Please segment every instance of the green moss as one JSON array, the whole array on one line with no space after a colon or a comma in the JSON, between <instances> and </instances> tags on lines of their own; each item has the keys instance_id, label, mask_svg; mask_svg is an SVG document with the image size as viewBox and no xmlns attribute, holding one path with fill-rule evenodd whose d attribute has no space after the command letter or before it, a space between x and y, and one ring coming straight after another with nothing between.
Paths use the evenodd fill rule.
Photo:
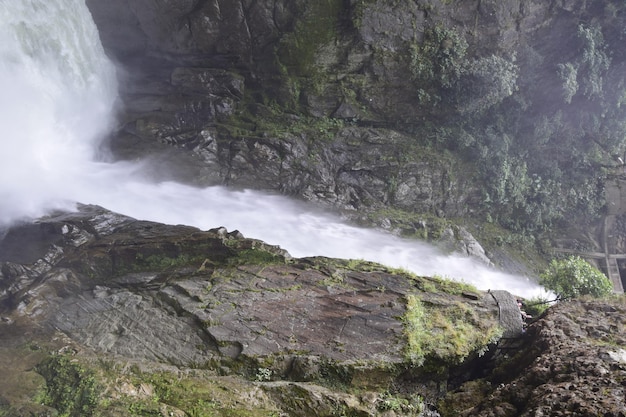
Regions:
<instances>
[{"instance_id":1,"label":"green moss","mask_svg":"<svg viewBox=\"0 0 626 417\"><path fill-rule=\"evenodd\" d=\"M96 381L93 371L89 370L65 355L56 355L48 358L39 364L35 369L46 379L46 386L40 400L44 404L57 410L60 417L88 417L93 415L98 405L100 389Z\"/></svg>"},{"instance_id":2,"label":"green moss","mask_svg":"<svg viewBox=\"0 0 626 417\"><path fill-rule=\"evenodd\" d=\"M352 367L338 363L330 359L322 358L320 362L319 373L320 378L319 383L331 389L343 391L348 391L351 385L353 374Z\"/></svg>"},{"instance_id":3,"label":"green moss","mask_svg":"<svg viewBox=\"0 0 626 417\"><path fill-rule=\"evenodd\" d=\"M442 276L437 275L430 277L420 276L404 268L396 268L383 265L378 263L357 259L344 260L338 259L324 259L323 265L316 268L329 276L327 279L320 282L325 285L333 285L340 286L345 285L345 275L346 271L368 272L382 272L402 276L410 280L422 291L428 293L444 293L452 295L475 294L479 294L479 290L473 285L465 282L453 280ZM384 288L376 288L380 291L384 291Z\"/></svg>"},{"instance_id":4,"label":"green moss","mask_svg":"<svg viewBox=\"0 0 626 417\"><path fill-rule=\"evenodd\" d=\"M442 292L453 295L460 295L468 293L478 294L479 292L477 288L473 285L462 281L457 281L441 276L436 275L430 278L435 287L437 292Z\"/></svg>"},{"instance_id":5,"label":"green moss","mask_svg":"<svg viewBox=\"0 0 626 417\"><path fill-rule=\"evenodd\" d=\"M453 280L451 279L436 275L432 276L432 277L420 276L402 268L387 268L386 272L398 275L402 275L414 281L415 286L425 293L444 293L452 295L479 294L479 290L473 285L465 282Z\"/></svg>"},{"instance_id":6,"label":"green moss","mask_svg":"<svg viewBox=\"0 0 626 417\"><path fill-rule=\"evenodd\" d=\"M306 3L306 8L301 17L296 23L293 31L283 36L278 46L277 55L279 61L289 74L302 77L308 77L315 76L317 72L317 66L315 61L316 55L322 46L333 40L337 35L338 24L343 5L342 0L313 0Z\"/></svg>"},{"instance_id":7,"label":"green moss","mask_svg":"<svg viewBox=\"0 0 626 417\"><path fill-rule=\"evenodd\" d=\"M379 224L384 220L391 222L391 227L399 230L402 236L410 238L416 238L424 240L435 240L440 238L445 230L453 226L453 223L449 220L441 218L431 214L419 213L411 212L396 208L389 207L370 213L367 217L375 224Z\"/></svg>"},{"instance_id":8,"label":"green moss","mask_svg":"<svg viewBox=\"0 0 626 417\"><path fill-rule=\"evenodd\" d=\"M405 354L407 360L416 365L420 366L424 364L427 359L441 360L449 364L459 364L471 354L476 353L481 354L485 352L488 346L498 340L502 335L502 330L495 321L489 325L478 317L474 309L463 303L458 303L445 307L427 307L417 296L409 295L406 300L406 312L403 318L407 343Z\"/></svg>"},{"instance_id":9,"label":"green moss","mask_svg":"<svg viewBox=\"0 0 626 417\"><path fill-rule=\"evenodd\" d=\"M117 257L112 264L112 276L119 276L130 273L149 272L160 272L188 266L199 266L205 258L201 256L193 256L183 253L177 256L170 256L164 252L154 253L147 256L138 251L133 258L125 257Z\"/></svg>"},{"instance_id":10,"label":"green moss","mask_svg":"<svg viewBox=\"0 0 626 417\"><path fill-rule=\"evenodd\" d=\"M136 267L140 269L159 270L164 270L182 266L190 264L190 258L187 254L183 254L176 257L170 257L163 255L152 255L144 259L137 259Z\"/></svg>"},{"instance_id":11,"label":"green moss","mask_svg":"<svg viewBox=\"0 0 626 417\"><path fill-rule=\"evenodd\" d=\"M249 94L244 100L238 112L232 116L219 127L223 133L230 137L237 138L244 138L258 140L266 140L272 138L285 139L293 135L305 136L314 140L328 141L335 137L336 132L346 124L343 120L329 117L314 117L298 112L298 104L290 104L286 103L282 106L273 101L268 104L257 104Z\"/></svg>"},{"instance_id":12,"label":"green moss","mask_svg":"<svg viewBox=\"0 0 626 417\"><path fill-rule=\"evenodd\" d=\"M306 95L325 96L331 96L338 92L329 92L329 86L334 89L335 78L321 68L320 61L332 61L337 52L335 40L338 38L339 24L344 9L342 0L314 0L302 4L292 30L283 34L275 48L274 58L276 67L280 76L280 85L279 90L272 93L271 101L277 102L281 108L295 114L307 114L306 109L302 110L302 104ZM327 135L324 128L325 120L320 123L315 119L302 118L302 130L297 126L299 122L292 119L282 120L275 125L278 131L283 130L287 126L291 129L309 131L320 129L323 136ZM318 126L311 126L312 121ZM253 101L259 103L258 98Z\"/></svg>"},{"instance_id":13,"label":"green moss","mask_svg":"<svg viewBox=\"0 0 626 417\"><path fill-rule=\"evenodd\" d=\"M132 273L169 271L186 268L190 271L199 271L220 266L251 265L265 265L285 262L285 257L271 246L247 240L241 240L231 239L218 246L213 245L175 246L171 248L153 248L143 251L139 250L113 253L92 260L82 268L84 273L93 278L105 278Z\"/></svg>"},{"instance_id":14,"label":"green moss","mask_svg":"<svg viewBox=\"0 0 626 417\"><path fill-rule=\"evenodd\" d=\"M238 251L236 255L228 260L228 263L232 265L266 265L280 263L284 263L286 259L282 256L259 248L251 248Z\"/></svg>"},{"instance_id":15,"label":"green moss","mask_svg":"<svg viewBox=\"0 0 626 417\"><path fill-rule=\"evenodd\" d=\"M423 364L427 354L426 343L428 336L426 322L426 312L420 300L416 296L409 295L407 298L406 312L403 318L405 329L405 334L407 341L407 346L405 354L407 359L411 362L419 365Z\"/></svg>"},{"instance_id":16,"label":"green moss","mask_svg":"<svg viewBox=\"0 0 626 417\"><path fill-rule=\"evenodd\" d=\"M134 367L130 373L118 372L114 374L105 373L103 378L107 380L109 396L100 403L99 410L95 415L159 416L182 412L191 417L261 417L277 415L278 411L274 404L261 396L256 397L255 389L246 382L216 377L202 372L192 373L181 371L172 372L166 371L146 372ZM250 395L247 401L241 399L244 392ZM126 387L120 392L121 385Z\"/></svg>"}]
</instances>

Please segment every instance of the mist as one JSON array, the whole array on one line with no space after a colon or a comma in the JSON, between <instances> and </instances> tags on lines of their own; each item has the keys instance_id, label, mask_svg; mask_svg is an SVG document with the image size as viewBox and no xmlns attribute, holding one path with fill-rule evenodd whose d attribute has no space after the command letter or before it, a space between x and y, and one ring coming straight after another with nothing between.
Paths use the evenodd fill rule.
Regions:
<instances>
[{"instance_id":1,"label":"mist","mask_svg":"<svg viewBox=\"0 0 626 417\"><path fill-rule=\"evenodd\" d=\"M424 243L402 239L380 231L354 227L345 223L338 217L281 196L249 190L239 191L221 187L198 188L170 181L157 183L143 175L145 162L108 162L102 155L102 140L115 124L113 116L117 98L117 86L114 66L108 61L100 44L96 28L84 3L76 0L22 0L18 1L0 1L0 96L0 124L2 128L0 143L0 228L16 222L39 217L54 209L74 210L77 202L96 205L136 218L171 224L184 224L206 229L223 226L230 230L239 230L247 237L259 239L282 247L295 257L312 256L364 259L410 270L418 274L443 276L473 284L480 289L505 289L517 295L531 297L544 291L527 277L505 274L467 257L444 254Z\"/></svg>"}]
</instances>

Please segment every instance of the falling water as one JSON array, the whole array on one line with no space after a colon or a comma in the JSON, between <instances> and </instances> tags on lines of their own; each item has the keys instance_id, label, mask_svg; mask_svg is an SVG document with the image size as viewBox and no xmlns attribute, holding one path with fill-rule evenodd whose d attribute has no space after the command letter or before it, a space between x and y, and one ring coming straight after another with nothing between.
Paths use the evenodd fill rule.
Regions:
<instances>
[{"instance_id":1,"label":"falling water","mask_svg":"<svg viewBox=\"0 0 626 417\"><path fill-rule=\"evenodd\" d=\"M483 289L505 289L523 296L537 295L541 289L524 277L514 276L495 271L466 257L445 255L422 243L404 240L378 231L353 227L330 215L317 212L300 203L279 196L250 191L235 191L222 187L196 188L172 182L155 183L138 173L143 171L137 164L104 162L99 153L102 138L111 127L117 91L114 68L105 56L94 24L83 0L0 0L0 127L0 226L25 218L38 217L55 208L73 209L76 202L96 204L133 217L167 223L192 225L205 229L222 226L285 248L294 256L322 255L332 257L366 259L408 269L420 274L436 274L465 281Z\"/></svg>"}]
</instances>

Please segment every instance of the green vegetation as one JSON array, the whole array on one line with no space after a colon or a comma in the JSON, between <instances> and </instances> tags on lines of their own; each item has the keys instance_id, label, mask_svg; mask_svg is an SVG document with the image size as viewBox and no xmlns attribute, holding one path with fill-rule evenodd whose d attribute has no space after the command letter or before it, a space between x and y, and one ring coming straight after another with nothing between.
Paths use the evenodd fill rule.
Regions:
<instances>
[{"instance_id":1,"label":"green vegetation","mask_svg":"<svg viewBox=\"0 0 626 417\"><path fill-rule=\"evenodd\" d=\"M602 297L610 295L613 290L613 286L607 277L580 257L574 256L560 260L553 260L545 271L540 276L540 284L552 291L556 294L558 299L563 300L588 295L595 297Z\"/></svg>"},{"instance_id":2,"label":"green vegetation","mask_svg":"<svg viewBox=\"0 0 626 417\"><path fill-rule=\"evenodd\" d=\"M435 240L440 238L446 228L453 227L453 223L449 220L431 214L415 213L404 210L389 207L372 212L368 214L369 219L376 224L380 224L384 221L390 221L392 229L398 229L403 237L417 238L425 240Z\"/></svg>"},{"instance_id":3,"label":"green vegetation","mask_svg":"<svg viewBox=\"0 0 626 417\"><path fill-rule=\"evenodd\" d=\"M406 357L412 362L418 365L423 364L427 354L427 341L429 337L427 330L426 312L420 300L414 296L409 296L407 299L406 313L404 317L405 331L407 339L407 346Z\"/></svg>"},{"instance_id":4,"label":"green vegetation","mask_svg":"<svg viewBox=\"0 0 626 417\"><path fill-rule=\"evenodd\" d=\"M232 265L265 265L279 263L284 263L285 258L281 255L267 251L261 248L253 248L249 249L244 249L240 251L233 257L228 259L228 263Z\"/></svg>"},{"instance_id":5,"label":"green vegetation","mask_svg":"<svg viewBox=\"0 0 626 417\"><path fill-rule=\"evenodd\" d=\"M480 114L493 107L499 104L505 99L513 95L518 89L517 81L519 74L519 67L512 62L502 57L494 55L487 56L476 59L469 64L467 68L466 75L470 81L464 80L465 90L459 100L459 110L465 114Z\"/></svg>"},{"instance_id":6,"label":"green vegetation","mask_svg":"<svg viewBox=\"0 0 626 417\"><path fill-rule=\"evenodd\" d=\"M101 360L92 366L86 367L78 358L65 355L53 355L39 364L35 369L46 378L46 388L35 400L57 410L59 417L93 417L116 415L144 417L152 416L177 415L182 411L186 416L197 417L263 417L279 414L272 402L258 393L246 382L220 378L211 373L191 372L183 370L144 372L136 366ZM246 390L246 401L241 398L242 390Z\"/></svg>"},{"instance_id":7,"label":"green vegetation","mask_svg":"<svg viewBox=\"0 0 626 417\"><path fill-rule=\"evenodd\" d=\"M383 393L377 404L377 409L382 412L391 411L395 413L399 413L404 416L420 416L424 410L424 402L423 398L416 396L412 398L406 398L397 396L390 393Z\"/></svg>"},{"instance_id":8,"label":"green vegetation","mask_svg":"<svg viewBox=\"0 0 626 417\"><path fill-rule=\"evenodd\" d=\"M342 5L341 0L313 0L305 3L305 7L300 18L296 22L294 30L286 34L282 37L278 47L277 56L287 73L297 76L314 76L319 69L315 58L321 47L337 36L337 31Z\"/></svg>"},{"instance_id":9,"label":"green vegetation","mask_svg":"<svg viewBox=\"0 0 626 417\"><path fill-rule=\"evenodd\" d=\"M520 75L516 64L501 57L482 58L481 73L494 78L484 85L490 89L489 114L481 112L474 86L461 87L458 99L462 116L448 132L446 147L453 146L479 167L484 192L482 204L487 220L496 222L514 231L538 235L543 231L553 230L565 223L590 224L603 215L604 199L602 182L615 164L613 155L623 155L626 133L626 108L620 105L624 96L624 73L611 66L610 51L620 47L618 43L608 44L599 27L580 25L573 37L577 40L578 54L569 62L554 62L552 56L541 57L534 49L522 49L516 59L533 67L531 71L553 77L554 91L528 73ZM476 81L469 70L466 79L460 80L462 84Z\"/></svg>"},{"instance_id":10,"label":"green vegetation","mask_svg":"<svg viewBox=\"0 0 626 417\"><path fill-rule=\"evenodd\" d=\"M257 374L256 372L255 379L256 381L261 382L270 381L272 377L273 373L272 369L261 367L257 369Z\"/></svg>"},{"instance_id":11,"label":"green vegetation","mask_svg":"<svg viewBox=\"0 0 626 417\"><path fill-rule=\"evenodd\" d=\"M189 256L185 254L182 254L176 257L170 257L163 254L155 254L144 258L140 252L136 256L136 262L133 267L138 271L150 270L153 271L160 271L187 265L189 264L191 260Z\"/></svg>"},{"instance_id":12,"label":"green vegetation","mask_svg":"<svg viewBox=\"0 0 626 417\"><path fill-rule=\"evenodd\" d=\"M285 139L293 135L303 135L327 142L333 138L338 129L344 126L344 120L328 117L313 117L299 112L298 97L293 97L294 103L283 103L283 107L273 99L265 98L263 103L256 103L249 93L244 99L238 111L220 126L221 131L231 137L262 140L267 140L268 137L273 138Z\"/></svg>"},{"instance_id":13,"label":"green vegetation","mask_svg":"<svg viewBox=\"0 0 626 417\"><path fill-rule=\"evenodd\" d=\"M483 193L480 208L485 220L501 225L516 233L538 236L545 231L552 231L566 223L590 224L602 217L604 208L603 181L610 174L616 155L623 155L625 149L626 123L626 83L623 72L614 62L621 44L618 22L613 22L617 27L580 24L572 35L577 44L572 59L566 62L558 62L556 56L543 56L529 46L507 55L499 54L472 55L463 35L451 28L436 24L425 31L423 41L408 46L409 66L415 82L417 107L416 118L426 114L431 126L414 129L415 140L426 140L441 152L451 152L477 168L477 181ZM535 74L541 74L556 87L547 88Z\"/></svg>"},{"instance_id":14,"label":"green vegetation","mask_svg":"<svg viewBox=\"0 0 626 417\"><path fill-rule=\"evenodd\" d=\"M168 372L147 374L143 373L138 374L139 380L149 383L154 389L152 402L157 404L161 403L171 407L185 411L189 416L198 417L224 417L229 416L236 417L257 417L271 415L272 411L260 406L255 409L250 407L238 398L236 393L231 391L227 384L222 385L218 382L212 382L208 380L198 379L191 377L180 377ZM137 415L152 415L143 413Z\"/></svg>"},{"instance_id":15,"label":"green vegetation","mask_svg":"<svg viewBox=\"0 0 626 417\"><path fill-rule=\"evenodd\" d=\"M89 258L80 268L84 273L94 279L99 278L108 279L111 275L120 276L131 273L152 272L160 273L180 269L193 269L199 272L209 267L244 265L266 265L285 262L285 256L272 246L256 241L245 239L231 239L219 244L210 243L206 244L200 242L182 243L166 247L160 247L125 249L117 251L113 250L106 254Z\"/></svg>"},{"instance_id":16,"label":"green vegetation","mask_svg":"<svg viewBox=\"0 0 626 417\"><path fill-rule=\"evenodd\" d=\"M430 281L435 284L436 290L445 293L452 295L473 294L478 294L479 292L477 288L473 285L465 282L451 279L446 277L436 275L431 278L424 277L423 280Z\"/></svg>"},{"instance_id":17,"label":"green vegetation","mask_svg":"<svg viewBox=\"0 0 626 417\"><path fill-rule=\"evenodd\" d=\"M345 282L345 271L374 272L378 271L396 275L400 275L412 281L417 288L424 292L433 293L439 292L452 295L477 294L480 292L474 285L464 282L437 275L430 277L420 276L404 268L396 268L383 265L378 263L357 259L344 260L338 259L325 259L325 263L321 266L315 266L327 275L326 279L320 281L320 285L350 288ZM378 291L384 292L386 288L377 288Z\"/></svg>"},{"instance_id":18,"label":"green vegetation","mask_svg":"<svg viewBox=\"0 0 626 417\"><path fill-rule=\"evenodd\" d=\"M471 354L475 353L482 354L487 350L489 345L496 342L502 335L502 330L495 321L491 326L485 326L477 316L475 309L461 303L443 308L428 307L416 296L410 294L407 298L406 312L403 318L407 340L406 359L417 366L422 366L428 359L435 360L440 360L450 364L459 364Z\"/></svg>"},{"instance_id":19,"label":"green vegetation","mask_svg":"<svg viewBox=\"0 0 626 417\"><path fill-rule=\"evenodd\" d=\"M418 85L434 82L445 88L450 88L457 82L465 70L466 62L466 55L468 44L464 37L454 29L441 26L436 26L425 31L423 43L413 44L410 49L411 56L410 67L413 75Z\"/></svg>"},{"instance_id":20,"label":"green vegetation","mask_svg":"<svg viewBox=\"0 0 626 417\"><path fill-rule=\"evenodd\" d=\"M78 363L73 361L71 357L66 355L55 355L46 359L36 367L36 371L42 375L46 381L45 391L40 400L44 404L57 410L60 417L88 417L93 415L98 404L100 389L97 384L93 371L87 369Z\"/></svg>"},{"instance_id":21,"label":"green vegetation","mask_svg":"<svg viewBox=\"0 0 626 417\"><path fill-rule=\"evenodd\" d=\"M553 300L549 300L544 297L538 296L525 300L524 303L523 310L528 314L534 318L537 318L547 310Z\"/></svg>"},{"instance_id":22,"label":"green vegetation","mask_svg":"<svg viewBox=\"0 0 626 417\"><path fill-rule=\"evenodd\" d=\"M578 61L574 66L577 72L581 72L582 91L585 96L591 98L595 96L601 98L603 97L604 84L603 79L610 66L611 60L607 54L603 36L601 28L597 26L588 26L581 24L578 27L578 37L582 45L582 55Z\"/></svg>"}]
</instances>

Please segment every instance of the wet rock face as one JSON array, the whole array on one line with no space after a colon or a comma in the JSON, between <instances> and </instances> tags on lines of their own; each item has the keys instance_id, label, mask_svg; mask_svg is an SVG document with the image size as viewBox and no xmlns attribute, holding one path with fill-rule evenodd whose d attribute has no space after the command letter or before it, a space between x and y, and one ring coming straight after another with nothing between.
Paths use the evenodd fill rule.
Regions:
<instances>
[{"instance_id":1,"label":"wet rock face","mask_svg":"<svg viewBox=\"0 0 626 417\"><path fill-rule=\"evenodd\" d=\"M18 329L37 329L45 334L63 333L72 342L101 354L141 361L166 363L184 367L202 365L224 373L245 374L263 366L278 379L313 381L340 374L343 382L360 386L386 386L411 364L407 361L406 326L404 319L408 295L421 297L425 311L433 310L444 330L448 320L456 326L457 314L466 314L463 331L470 331L465 322L470 320L480 338L483 332L496 330L498 323L498 304L491 295L472 291L465 293L435 279L415 277L373 263L322 258L293 259L281 249L221 228L205 231L185 226L172 226L136 220L93 206L80 206L76 213L58 213L33 223L12 227L0 243L3 250L0 279L0 308L2 333L7 335L19 333ZM440 369L439 384L445 384L448 366L439 346L428 353ZM460 357L451 356L450 364L456 364L475 353L463 349ZM370 371L379 375L373 380L367 377ZM487 349L478 343L474 349ZM454 316L446 320L446 311Z\"/></svg>"},{"instance_id":2,"label":"wet rock face","mask_svg":"<svg viewBox=\"0 0 626 417\"><path fill-rule=\"evenodd\" d=\"M459 289L436 279L412 276L367 262L317 258L291 259L284 250L221 228L201 232L197 228L139 221L92 206L81 206L76 213L60 213L9 230L0 242L3 253L0 268L0 348L51 340L106 358L148 364L176 365L177 369L200 367L225 375L242 375L268 382L265 391L284 404L293 390L308 392L326 406L341 397L354 402L354 397L317 387L314 383L338 384L363 390L386 391L422 397L430 415L507 416L561 415L566 416L625 415L626 345L623 302L575 301L559 304L521 333L521 316L514 298L504 290L485 293ZM470 338L492 332L499 325L504 336L495 350L479 344L471 351L465 350ZM409 347L422 356L424 367L408 360ZM297 414L298 404L285 406ZM406 416L416 410L405 405ZM365 407L366 398L353 406Z\"/></svg>"},{"instance_id":3,"label":"wet rock face","mask_svg":"<svg viewBox=\"0 0 626 417\"><path fill-rule=\"evenodd\" d=\"M226 184L279 191L341 209L353 210L390 205L426 212L438 211L456 217L464 215L475 191L469 182L471 175L453 176L455 161L440 163L425 157L412 164L397 163L404 151L393 144L412 140L395 132L356 126L337 129L344 121L353 122L364 118L378 120L381 116L373 113L395 108L399 114L411 113L411 101L405 94L414 89L406 84L407 76L384 68L385 76L376 70L358 82L362 84L382 76L385 80L362 94L351 92L349 100L343 97L352 85L340 86L325 75L315 94L306 85L311 74L297 73L322 68L330 74L338 72L350 74L367 72L375 57L370 48L387 49L394 45L405 47L415 29L396 33L398 20L425 15L419 6L377 9L377 4L364 10L356 6L334 1L323 7L303 2L229 2L215 1L155 2L134 0L105 2L87 1L106 50L124 69L121 73L121 93L125 106L121 119L122 128L112 139L112 148L121 159L163 152L164 147L172 147L190 153L197 162L171 158L170 166L183 180L204 184ZM361 27L355 29L353 20L362 13ZM387 99L398 96L398 103L390 107ZM326 118L337 119L337 124L327 124ZM382 124L394 124L395 115ZM299 31L311 33L302 39ZM395 29L390 32L385 28L392 24ZM323 119L307 120L308 115ZM280 107L279 121L274 113ZM321 12L320 23L314 24Z\"/></svg>"},{"instance_id":4,"label":"wet rock face","mask_svg":"<svg viewBox=\"0 0 626 417\"><path fill-rule=\"evenodd\" d=\"M551 308L546 315L528 329L524 347L488 379L488 389L481 393L468 384L449 398L461 399L473 391L473 398L464 412L450 415L477 416L621 416L626 415L626 404L624 400L626 393L626 360L624 318L626 308L622 302L614 303L571 301Z\"/></svg>"},{"instance_id":5,"label":"wet rock face","mask_svg":"<svg viewBox=\"0 0 626 417\"><path fill-rule=\"evenodd\" d=\"M446 2L426 0L399 3L382 0L364 2L330 1L211 1L87 0L107 53L120 65L121 95L125 105L120 118L120 129L111 140L116 155L127 160L173 148L179 151L176 158L168 153L169 173L174 172L181 180L202 184L225 184L278 191L340 209L359 211L389 207L453 218L475 214L484 198L473 169L460 163L461 157L444 158L425 151L420 144L444 141L461 133L445 130L472 109L488 106L511 95L517 87L537 92L539 104L561 100L556 64L570 61L578 22L591 21L604 12L585 1L483 1ZM455 56L464 62L498 62L517 69L493 96L483 92L499 85L497 80L463 75ZM420 63L433 61L437 57L447 57L441 65L419 70ZM475 91L473 98L454 100L461 90ZM417 56L419 51L436 51L437 56Z\"/></svg>"}]
</instances>

